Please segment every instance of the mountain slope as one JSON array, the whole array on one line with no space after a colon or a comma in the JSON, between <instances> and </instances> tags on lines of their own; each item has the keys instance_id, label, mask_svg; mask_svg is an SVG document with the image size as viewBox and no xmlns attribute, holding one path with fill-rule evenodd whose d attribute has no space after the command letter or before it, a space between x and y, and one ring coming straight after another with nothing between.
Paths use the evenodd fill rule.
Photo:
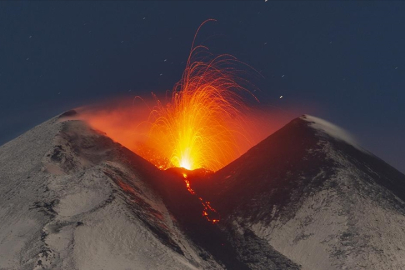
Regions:
<instances>
[{"instance_id":1,"label":"mountain slope","mask_svg":"<svg viewBox=\"0 0 405 270\"><path fill-rule=\"evenodd\" d=\"M238 159L213 175L209 180L192 182L194 188L209 199L222 216L222 226L230 226L235 233L243 234L252 232L261 239L265 240L278 251L302 266L302 269L401 269L405 264L405 176L381 160L356 146L340 129L320 119L309 116L304 116L293 121L254 147Z\"/></svg>"},{"instance_id":2,"label":"mountain slope","mask_svg":"<svg viewBox=\"0 0 405 270\"><path fill-rule=\"evenodd\" d=\"M177 169L161 171L145 160L110 139L100 132L93 130L84 122L70 119L75 116L76 111L69 111L38 126L10 142L0 147L0 249L0 269L190 269L300 269L297 265L253 234L231 235L216 224L211 224L201 215L204 207L198 197L189 193L184 182L183 173Z\"/></svg>"},{"instance_id":3,"label":"mountain slope","mask_svg":"<svg viewBox=\"0 0 405 270\"><path fill-rule=\"evenodd\" d=\"M378 158L362 149L343 131L326 121L310 116L297 118L218 172L210 173L204 170L189 171L179 168L162 171L81 121L69 120L76 112L70 111L38 126L0 148L0 269L279 269L402 269L405 263L405 176ZM220 215L220 223L212 224L202 216L202 201L209 201ZM195 194L186 189L185 174Z\"/></svg>"},{"instance_id":4,"label":"mountain slope","mask_svg":"<svg viewBox=\"0 0 405 270\"><path fill-rule=\"evenodd\" d=\"M0 269L206 269L223 269L220 265L212 259L211 255L195 245L181 232L175 220L149 182L149 177L158 177L159 172L155 167L103 135L91 129L81 121L64 121L63 117L49 120L10 142L0 147L0 247Z\"/></svg>"}]
</instances>

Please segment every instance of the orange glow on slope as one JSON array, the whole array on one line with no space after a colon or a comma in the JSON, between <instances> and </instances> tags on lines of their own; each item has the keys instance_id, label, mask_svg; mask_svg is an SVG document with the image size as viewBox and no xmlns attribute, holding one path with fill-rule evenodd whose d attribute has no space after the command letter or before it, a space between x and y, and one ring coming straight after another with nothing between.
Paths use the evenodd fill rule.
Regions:
<instances>
[{"instance_id":1,"label":"orange glow on slope","mask_svg":"<svg viewBox=\"0 0 405 270\"><path fill-rule=\"evenodd\" d=\"M78 119L85 120L94 129L102 131L110 138L136 153L162 169L167 168L168 160L164 160L160 163L156 163L160 160L153 160L152 156L145 150L144 145L147 138L148 130L146 126L140 124L142 120L148 117L150 110L143 104L138 103L134 104L132 102L133 97L117 99L112 105L110 100L109 104L103 103L76 109L79 113L72 119ZM262 140L304 112L313 112L315 107L299 108L297 104L294 108L288 108L282 111L276 108L270 108L250 109L244 117L245 121L240 121L243 126L242 130L249 130L248 141L242 136L239 137L238 144L238 150L243 153ZM235 154L229 162L239 157L239 154Z\"/></svg>"},{"instance_id":2,"label":"orange glow on slope","mask_svg":"<svg viewBox=\"0 0 405 270\"><path fill-rule=\"evenodd\" d=\"M150 110L146 105L132 102L133 97L126 97L105 103L101 103L76 109L79 113L71 119L77 119L84 120L94 129L102 131L110 138L153 163L158 167L160 163L153 160L144 147L148 132L147 126L141 124L142 120L148 118ZM295 107L283 110L276 108L268 108L250 109L244 116L245 121L239 121L242 126L241 130L249 130L249 135L239 136L238 141L238 150L243 153L262 140L304 112L316 113L313 108L300 108L296 104ZM167 160L161 163L160 169L167 168ZM230 162L239 157L239 155L235 155ZM243 137L248 136L249 142Z\"/></svg>"},{"instance_id":3,"label":"orange glow on slope","mask_svg":"<svg viewBox=\"0 0 405 270\"><path fill-rule=\"evenodd\" d=\"M241 154L238 144L238 137L243 136L241 109L244 109L242 94L246 93L253 96L250 92L243 87L239 81L243 81L236 74L235 64L239 62L231 55L221 55L213 58L206 47L200 45L194 48L195 36L185 70L181 79L174 88L169 102L165 106L158 100L149 117L148 124L150 124L149 138L145 144L145 148L153 149L154 157L143 156L151 162L157 156L166 158L166 162L157 166L162 168L181 167L191 170L198 168L203 168L215 171L223 167Z\"/></svg>"}]
</instances>

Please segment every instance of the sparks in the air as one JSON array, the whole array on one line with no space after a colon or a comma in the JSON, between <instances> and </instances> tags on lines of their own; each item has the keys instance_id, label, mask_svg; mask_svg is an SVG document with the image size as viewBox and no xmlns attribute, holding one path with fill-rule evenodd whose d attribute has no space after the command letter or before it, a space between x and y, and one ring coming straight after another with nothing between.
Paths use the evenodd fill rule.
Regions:
<instances>
[{"instance_id":1,"label":"sparks in the air","mask_svg":"<svg viewBox=\"0 0 405 270\"><path fill-rule=\"evenodd\" d=\"M203 168L215 171L221 168L240 155L239 139L245 136L242 126L242 111L245 106L243 100L247 96L255 97L243 85L247 82L238 75L242 72L236 68L240 62L234 57L230 55L221 55L214 57L209 51L207 47L201 45L195 46L195 35L192 46L182 78L175 86L172 92L170 100L165 104L156 98L156 104L150 114L147 122L150 126L147 140L139 154L161 168L180 167L190 170L198 168ZM207 22L213 20L206 20L197 31Z\"/></svg>"}]
</instances>

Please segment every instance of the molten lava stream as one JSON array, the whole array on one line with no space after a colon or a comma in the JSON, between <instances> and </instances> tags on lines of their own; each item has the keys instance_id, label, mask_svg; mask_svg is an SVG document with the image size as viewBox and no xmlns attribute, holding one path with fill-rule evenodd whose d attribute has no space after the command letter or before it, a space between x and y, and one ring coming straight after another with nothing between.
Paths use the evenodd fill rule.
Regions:
<instances>
[{"instance_id":1,"label":"molten lava stream","mask_svg":"<svg viewBox=\"0 0 405 270\"><path fill-rule=\"evenodd\" d=\"M203 198L199 197L199 199L204 208L203 207L202 216L204 217L210 222L213 224L215 224L219 222L220 220L220 216L218 212L211 206L209 201L204 201ZM193 195L196 195L195 191L191 188L189 180L187 178L187 174L185 173L183 173L183 177L186 184L186 187L189 192Z\"/></svg>"}]
</instances>

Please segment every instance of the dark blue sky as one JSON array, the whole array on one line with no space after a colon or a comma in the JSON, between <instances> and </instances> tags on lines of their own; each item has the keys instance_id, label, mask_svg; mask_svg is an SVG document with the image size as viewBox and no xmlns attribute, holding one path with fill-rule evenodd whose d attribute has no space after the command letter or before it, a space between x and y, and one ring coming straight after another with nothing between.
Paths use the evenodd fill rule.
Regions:
<instances>
[{"instance_id":1,"label":"dark blue sky","mask_svg":"<svg viewBox=\"0 0 405 270\"><path fill-rule=\"evenodd\" d=\"M256 82L261 89L259 96L262 105L276 106L282 109L292 107L315 108L316 115L339 125L354 134L362 145L401 171L405 172L405 37L405 3L384 1L335 2L275 1L211 1L199 2L181 1L151 2L65 1L0 2L0 145L32 127L68 109L115 96L132 93L148 96L151 91L164 92L180 79L195 31L203 20L214 17L218 21L203 28L199 41L207 44L214 53L229 53L260 71L265 78Z\"/></svg>"}]
</instances>

